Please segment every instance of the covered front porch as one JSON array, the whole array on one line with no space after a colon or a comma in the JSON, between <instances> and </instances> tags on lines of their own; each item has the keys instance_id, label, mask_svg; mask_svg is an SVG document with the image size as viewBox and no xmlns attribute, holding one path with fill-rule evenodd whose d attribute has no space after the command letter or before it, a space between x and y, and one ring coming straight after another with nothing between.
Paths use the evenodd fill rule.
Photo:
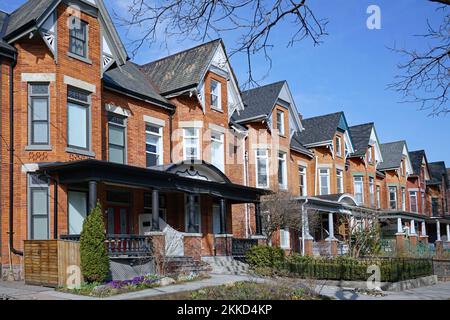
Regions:
<instances>
[{"instance_id":1,"label":"covered front porch","mask_svg":"<svg viewBox=\"0 0 450 320\"><path fill-rule=\"evenodd\" d=\"M259 202L259 198L265 191L234 184L218 169L204 162L193 162L168 165L149 169L94 160L87 160L68 163L56 163L41 165L39 169L41 173L51 177L52 182L65 190L66 199L53 199L60 204L54 206L56 210L53 216L58 225L58 207L67 205L67 231L54 236L78 241L85 216L100 202L103 211L107 237L107 247L112 258L139 257L150 255L160 255L166 257L191 257L198 261L203 256L224 256L231 255L233 234L231 219L232 205Z\"/></svg>"}]
</instances>

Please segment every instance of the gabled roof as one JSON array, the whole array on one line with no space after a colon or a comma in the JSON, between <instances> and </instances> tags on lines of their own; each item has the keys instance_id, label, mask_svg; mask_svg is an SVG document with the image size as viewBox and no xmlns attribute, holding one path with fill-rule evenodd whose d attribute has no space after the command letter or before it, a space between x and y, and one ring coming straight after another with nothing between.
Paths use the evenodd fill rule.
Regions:
<instances>
[{"instance_id":1,"label":"gabled roof","mask_svg":"<svg viewBox=\"0 0 450 320\"><path fill-rule=\"evenodd\" d=\"M0 54L6 55L9 57L12 55L16 52L15 48L6 43L3 39L7 27L9 16L8 14L2 11L0 11Z\"/></svg>"},{"instance_id":2,"label":"gabled roof","mask_svg":"<svg viewBox=\"0 0 450 320\"><path fill-rule=\"evenodd\" d=\"M154 103L173 109L174 107L170 102L159 94L157 92L152 86L145 76L135 64L128 61L124 66L111 69L104 73L103 80L105 87L111 89L135 96L140 99L149 100Z\"/></svg>"},{"instance_id":3,"label":"gabled roof","mask_svg":"<svg viewBox=\"0 0 450 320\"><path fill-rule=\"evenodd\" d=\"M370 143L370 139L371 135L374 125L374 123L366 123L368 124L363 124L350 127L349 130L352 141L354 145L354 152L351 156L364 156Z\"/></svg>"},{"instance_id":4,"label":"gabled roof","mask_svg":"<svg viewBox=\"0 0 450 320\"><path fill-rule=\"evenodd\" d=\"M50 9L54 6L60 1L57 0L28 0L21 6L10 14L10 18L8 24L5 35L6 38L9 38L18 33L36 24L47 12Z\"/></svg>"},{"instance_id":5,"label":"gabled roof","mask_svg":"<svg viewBox=\"0 0 450 320\"><path fill-rule=\"evenodd\" d=\"M217 50L218 46L222 44L222 40L218 39L157 60L141 66L140 68L155 85L161 93L163 95L177 92L192 88L196 88L201 82L212 58Z\"/></svg>"},{"instance_id":6,"label":"gabled roof","mask_svg":"<svg viewBox=\"0 0 450 320\"><path fill-rule=\"evenodd\" d=\"M420 173L422 165L424 158L426 159L425 151L423 150L419 150L415 151L409 152L409 154L412 165L414 175L420 175Z\"/></svg>"},{"instance_id":7,"label":"gabled roof","mask_svg":"<svg viewBox=\"0 0 450 320\"><path fill-rule=\"evenodd\" d=\"M428 164L430 172L431 178L431 180L427 181L427 185L440 185L442 182L442 177L444 177L444 180L447 187L448 187L449 183L447 171L446 166L444 161L438 161L440 162L436 162L430 163Z\"/></svg>"},{"instance_id":8,"label":"gabled roof","mask_svg":"<svg viewBox=\"0 0 450 320\"><path fill-rule=\"evenodd\" d=\"M325 115L302 120L302 122L304 129L299 136L304 146L306 146L319 143L332 141L334 137L336 132L340 126L342 117L344 117L344 112L336 112L338 113L329 114Z\"/></svg>"},{"instance_id":9,"label":"gabled roof","mask_svg":"<svg viewBox=\"0 0 450 320\"><path fill-rule=\"evenodd\" d=\"M261 117L268 117L271 113L277 101L281 91L286 82L287 81L280 81L278 82L255 88L242 92L242 97L245 106L244 110L240 111L240 114L235 113L233 117L238 122L244 122L248 119L253 119Z\"/></svg>"},{"instance_id":10,"label":"gabled roof","mask_svg":"<svg viewBox=\"0 0 450 320\"><path fill-rule=\"evenodd\" d=\"M298 133L295 133L292 137L290 147L293 150L299 152L308 156L313 157L313 153L308 149L304 146L300 139L300 137Z\"/></svg>"},{"instance_id":11,"label":"gabled roof","mask_svg":"<svg viewBox=\"0 0 450 320\"><path fill-rule=\"evenodd\" d=\"M399 168L403 155L403 151L406 143L403 139L402 141L398 141L389 143L381 144L380 147L383 159L383 162L379 164L378 169L379 170L395 169Z\"/></svg>"}]
</instances>

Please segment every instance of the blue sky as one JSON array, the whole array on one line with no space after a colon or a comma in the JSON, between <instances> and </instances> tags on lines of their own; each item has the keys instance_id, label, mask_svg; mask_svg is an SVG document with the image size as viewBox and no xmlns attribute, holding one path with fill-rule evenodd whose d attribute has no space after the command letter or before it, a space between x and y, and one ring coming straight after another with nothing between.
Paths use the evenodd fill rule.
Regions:
<instances>
[{"instance_id":1,"label":"blue sky","mask_svg":"<svg viewBox=\"0 0 450 320\"><path fill-rule=\"evenodd\" d=\"M427 18L432 23L439 23L441 15L436 12L437 5L425 0L379 0L375 1L355 0L343 0L325 1L310 1L318 17L330 20L327 27L328 35L320 46L314 47L308 39L290 48L286 47L286 35L293 31L289 25L284 25L275 31L276 35L275 47L271 50L272 68L269 74L260 84L286 79L289 84L301 113L306 117L314 116L343 110L350 125L354 125L369 122L375 122L378 135L382 142L406 139L410 151L425 148L429 162L444 160L450 168L450 115L446 117L428 117L427 111L418 111L418 105L399 103L400 98L398 94L385 88L398 73L396 66L400 61L400 57L386 48L395 46L410 48L425 48L427 44L423 38L413 36L425 33ZM144 46L134 59L138 63L151 61L167 54L176 52L197 44L189 40L179 41L172 39L168 45L168 49L162 48L160 43ZM382 30L370 30L366 28L367 7L372 4L378 5L381 9ZM238 55L232 58L233 67L241 83L246 81L246 56ZM132 0L104 0L110 9L125 14L127 4ZM262 57L255 57L255 71L260 78L267 73L267 64ZM0 3L0 9L9 12L25 1L7 0ZM232 33L223 35L226 46L233 47L237 34ZM119 29L125 43L129 42L128 30Z\"/></svg>"}]
</instances>

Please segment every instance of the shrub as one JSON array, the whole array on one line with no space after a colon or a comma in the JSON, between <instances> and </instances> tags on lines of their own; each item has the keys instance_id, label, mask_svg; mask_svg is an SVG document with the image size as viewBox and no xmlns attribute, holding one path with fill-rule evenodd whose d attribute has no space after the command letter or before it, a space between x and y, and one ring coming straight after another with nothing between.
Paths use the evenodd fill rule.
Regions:
<instances>
[{"instance_id":1,"label":"shrub","mask_svg":"<svg viewBox=\"0 0 450 320\"><path fill-rule=\"evenodd\" d=\"M80 239L80 247L81 269L84 280L90 283L93 282L103 282L107 280L109 273L109 259L107 250L105 245L106 237L101 205L98 203L96 206L84 221Z\"/></svg>"},{"instance_id":2,"label":"shrub","mask_svg":"<svg viewBox=\"0 0 450 320\"><path fill-rule=\"evenodd\" d=\"M247 252L246 259L247 263L253 268L265 268L263 267L276 268L281 267L285 260L285 255L284 251L280 248L267 246L254 246Z\"/></svg>"}]
</instances>

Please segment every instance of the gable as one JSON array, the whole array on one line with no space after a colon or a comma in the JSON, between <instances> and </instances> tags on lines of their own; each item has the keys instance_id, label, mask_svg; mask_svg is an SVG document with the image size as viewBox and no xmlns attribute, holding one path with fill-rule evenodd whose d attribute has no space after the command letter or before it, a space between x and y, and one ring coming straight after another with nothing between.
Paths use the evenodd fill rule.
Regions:
<instances>
[{"instance_id":1,"label":"gable","mask_svg":"<svg viewBox=\"0 0 450 320\"><path fill-rule=\"evenodd\" d=\"M381 151L380 146L379 140L375 130L375 128L373 125L372 128L369 141L369 145L374 147L375 160L377 164L383 162L383 159Z\"/></svg>"}]
</instances>

